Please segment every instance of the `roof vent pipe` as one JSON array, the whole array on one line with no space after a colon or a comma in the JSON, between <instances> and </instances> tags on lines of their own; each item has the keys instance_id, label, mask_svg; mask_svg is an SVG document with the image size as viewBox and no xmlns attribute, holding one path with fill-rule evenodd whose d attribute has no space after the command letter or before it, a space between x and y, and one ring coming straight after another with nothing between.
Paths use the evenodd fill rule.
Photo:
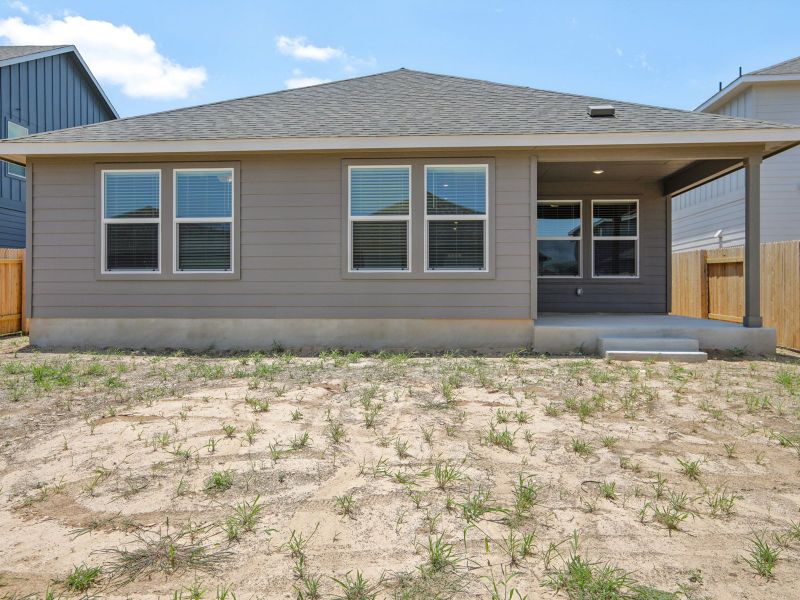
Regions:
<instances>
[{"instance_id":1,"label":"roof vent pipe","mask_svg":"<svg viewBox=\"0 0 800 600\"><path fill-rule=\"evenodd\" d=\"M590 117L615 117L615 107L611 105L606 104L604 105L591 105L587 107L587 112Z\"/></svg>"}]
</instances>

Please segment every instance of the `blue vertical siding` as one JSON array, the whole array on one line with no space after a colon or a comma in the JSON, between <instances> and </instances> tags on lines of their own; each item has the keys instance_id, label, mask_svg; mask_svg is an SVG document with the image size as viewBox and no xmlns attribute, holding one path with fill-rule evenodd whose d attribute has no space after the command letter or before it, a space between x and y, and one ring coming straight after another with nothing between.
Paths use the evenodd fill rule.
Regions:
<instances>
[{"instance_id":1,"label":"blue vertical siding","mask_svg":"<svg viewBox=\"0 0 800 600\"><path fill-rule=\"evenodd\" d=\"M6 138L8 119L29 128L30 134L104 121L115 118L92 81L86 74L72 52L52 56L0 67L0 136ZM0 161L0 247L25 247L25 181L8 175L7 164Z\"/></svg>"}]
</instances>

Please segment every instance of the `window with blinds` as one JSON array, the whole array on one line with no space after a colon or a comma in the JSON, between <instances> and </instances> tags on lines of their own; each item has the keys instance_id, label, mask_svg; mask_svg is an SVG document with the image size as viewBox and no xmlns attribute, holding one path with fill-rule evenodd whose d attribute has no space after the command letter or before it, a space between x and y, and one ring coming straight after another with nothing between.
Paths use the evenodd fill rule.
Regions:
<instances>
[{"instance_id":1,"label":"window with blinds","mask_svg":"<svg viewBox=\"0 0 800 600\"><path fill-rule=\"evenodd\" d=\"M175 181L175 271L180 272L233 272L233 169L176 169L174 173Z\"/></svg>"},{"instance_id":2,"label":"window with blinds","mask_svg":"<svg viewBox=\"0 0 800 600\"><path fill-rule=\"evenodd\" d=\"M581 200L576 201L538 201L537 206L537 237L538 277L581 277Z\"/></svg>"},{"instance_id":3,"label":"window with blinds","mask_svg":"<svg viewBox=\"0 0 800 600\"><path fill-rule=\"evenodd\" d=\"M353 166L349 168L349 215L350 271L406 271L410 270L409 247L410 232L411 166Z\"/></svg>"},{"instance_id":4,"label":"window with blinds","mask_svg":"<svg viewBox=\"0 0 800 600\"><path fill-rule=\"evenodd\" d=\"M426 165L425 170L425 217L426 271L487 271L486 243L487 237L488 165Z\"/></svg>"},{"instance_id":5,"label":"window with blinds","mask_svg":"<svg viewBox=\"0 0 800 600\"><path fill-rule=\"evenodd\" d=\"M102 205L103 271L108 272L158 272L160 268L159 252L160 224L160 170L129 170L125 171L102 171Z\"/></svg>"},{"instance_id":6,"label":"window with blinds","mask_svg":"<svg viewBox=\"0 0 800 600\"><path fill-rule=\"evenodd\" d=\"M8 139L14 139L26 136L29 134L29 129L8 119L6 137ZM7 167L7 174L10 176L25 179L26 175L26 168L23 166L10 163L6 163Z\"/></svg>"},{"instance_id":7,"label":"window with blinds","mask_svg":"<svg viewBox=\"0 0 800 600\"><path fill-rule=\"evenodd\" d=\"M638 277L638 201L634 200L615 201L593 200L592 208L593 277Z\"/></svg>"}]
</instances>

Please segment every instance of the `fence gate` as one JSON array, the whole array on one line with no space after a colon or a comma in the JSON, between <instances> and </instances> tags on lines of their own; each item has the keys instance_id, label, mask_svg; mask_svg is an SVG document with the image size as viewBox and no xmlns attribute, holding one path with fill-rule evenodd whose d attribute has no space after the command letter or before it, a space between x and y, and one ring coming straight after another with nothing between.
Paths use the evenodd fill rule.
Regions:
<instances>
[{"instance_id":1,"label":"fence gate","mask_svg":"<svg viewBox=\"0 0 800 600\"><path fill-rule=\"evenodd\" d=\"M738 256L706 256L707 279L708 319L742 323L744 311L744 269L743 258Z\"/></svg>"}]
</instances>

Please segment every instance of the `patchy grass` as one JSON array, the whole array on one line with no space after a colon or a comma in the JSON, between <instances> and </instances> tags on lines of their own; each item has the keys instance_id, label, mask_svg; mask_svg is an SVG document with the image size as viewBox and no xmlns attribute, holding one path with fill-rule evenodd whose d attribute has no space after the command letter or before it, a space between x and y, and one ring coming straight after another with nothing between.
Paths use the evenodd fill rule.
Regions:
<instances>
[{"instance_id":1,"label":"patchy grass","mask_svg":"<svg viewBox=\"0 0 800 600\"><path fill-rule=\"evenodd\" d=\"M71 592L85 592L96 585L101 574L101 567L95 566L89 566L83 564L74 567L72 571L63 579L63 584L66 589Z\"/></svg>"},{"instance_id":2,"label":"patchy grass","mask_svg":"<svg viewBox=\"0 0 800 600\"><path fill-rule=\"evenodd\" d=\"M194 528L187 526L175 532L147 531L138 531L133 533L133 542L124 547L107 549L102 551L106 559L106 572L110 580L118 585L149 578L153 575L170 576L186 572L201 574L215 574L234 556L232 552L219 546L211 527Z\"/></svg>"},{"instance_id":3,"label":"patchy grass","mask_svg":"<svg viewBox=\"0 0 800 600\"><path fill-rule=\"evenodd\" d=\"M416 599L633 598L791 597L796 593L792 568L800 561L800 359L787 353L764 361L731 354L690 367L660 363L615 363L587 357L538 357L518 351L499 358L383 352L374 356L334 349L312 356L295 356L277 343L271 352L225 355L127 353L38 353L26 347L24 337L0 340L0 413L5 429L0 445L0 519L5 543L0 550L0 593L10 598L82 595L87 597L260 598Z\"/></svg>"},{"instance_id":4,"label":"patchy grass","mask_svg":"<svg viewBox=\"0 0 800 600\"><path fill-rule=\"evenodd\" d=\"M776 565L780 551L772 545L761 534L756 534L750 539L751 545L744 559L747 564L759 575L768 579L773 576L773 571Z\"/></svg>"}]
</instances>

